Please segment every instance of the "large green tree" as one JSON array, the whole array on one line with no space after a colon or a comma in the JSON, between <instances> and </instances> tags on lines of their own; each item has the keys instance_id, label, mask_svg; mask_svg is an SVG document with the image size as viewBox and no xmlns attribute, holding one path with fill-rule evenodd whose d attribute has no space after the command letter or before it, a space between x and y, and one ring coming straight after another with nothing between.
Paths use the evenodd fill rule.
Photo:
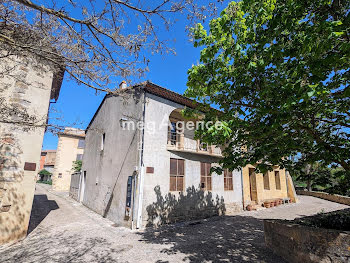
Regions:
<instances>
[{"instance_id":1,"label":"large green tree","mask_svg":"<svg viewBox=\"0 0 350 263\"><path fill-rule=\"evenodd\" d=\"M224 163L226 167L234 168L244 166L249 163L260 163L258 168L265 169L271 164L277 164L283 167L290 167L301 159L307 163L319 162L323 165L341 166L348 173L350 169L350 143L349 139L350 127L349 72L350 60L350 22L349 11L350 1L333 0L287 0L283 1L269 0L243 0L239 2L231 2L218 18L211 20L208 32L200 23L193 29L194 45L202 48L200 55L200 62L189 70L187 95L204 103L208 112L206 119L223 121L223 130L213 126L198 133L203 139L211 143L226 146ZM221 112L210 110L209 105L219 108Z\"/></svg>"}]
</instances>

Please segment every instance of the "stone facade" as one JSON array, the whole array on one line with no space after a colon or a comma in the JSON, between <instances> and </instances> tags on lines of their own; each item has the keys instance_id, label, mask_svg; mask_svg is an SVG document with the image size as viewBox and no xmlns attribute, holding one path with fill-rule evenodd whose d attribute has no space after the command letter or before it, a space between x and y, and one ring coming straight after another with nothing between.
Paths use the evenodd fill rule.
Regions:
<instances>
[{"instance_id":1,"label":"stone facade","mask_svg":"<svg viewBox=\"0 0 350 263\"><path fill-rule=\"evenodd\" d=\"M287 181L287 171L278 167L274 167L272 171L268 171L268 172L264 174L260 173L255 173L253 165L248 165L242 169L243 173L243 182L244 204L245 206L252 203L261 204L266 200L282 198L290 198L292 202L296 202L296 194L293 195L294 187L291 179L289 179L290 183L289 188L292 188L289 194L288 192Z\"/></svg>"},{"instance_id":2,"label":"stone facade","mask_svg":"<svg viewBox=\"0 0 350 263\"><path fill-rule=\"evenodd\" d=\"M83 204L120 225L134 228L138 228L201 218L243 210L244 201L251 202L249 184L247 184L247 171L255 166L244 167L242 170L226 171L222 174L210 173L210 167L217 167L222 156L220 147L204 144L195 138L195 130L188 125L192 121L197 124L200 118L190 120L183 117L180 111L186 107L195 107L195 102L181 95L158 86L149 81L106 96L86 130L86 146L84 154L82 172L80 179L79 199ZM271 175L270 191L260 191L261 179L259 174L255 176L258 188L256 195L259 202L265 199L288 197L285 171L277 168L273 171L279 172L279 189L275 189L275 183Z\"/></svg>"},{"instance_id":3,"label":"stone facade","mask_svg":"<svg viewBox=\"0 0 350 263\"><path fill-rule=\"evenodd\" d=\"M52 184L53 190L58 191L70 191L71 174L75 171L73 171L73 162L77 160L82 160L84 152L85 142L85 132L81 130L67 127L63 132L58 134L59 137L58 142L56 157L55 166L52 178Z\"/></svg>"},{"instance_id":4,"label":"stone facade","mask_svg":"<svg viewBox=\"0 0 350 263\"><path fill-rule=\"evenodd\" d=\"M51 173L52 174L54 170L55 163L56 157L56 150L42 150L41 154L39 171L43 170L44 169Z\"/></svg>"},{"instance_id":5,"label":"stone facade","mask_svg":"<svg viewBox=\"0 0 350 263\"><path fill-rule=\"evenodd\" d=\"M0 67L0 72L8 71L8 74L0 74L0 107L2 112L0 122L0 244L8 242L13 242L26 236L34 193L36 179L39 167L41 147L45 130L50 99L57 99L61 81L57 81L57 73L62 78L62 73L59 73L49 65L45 65L30 56L12 56L1 58ZM31 121L35 121L36 125L34 126L27 124Z\"/></svg>"},{"instance_id":6,"label":"stone facade","mask_svg":"<svg viewBox=\"0 0 350 263\"><path fill-rule=\"evenodd\" d=\"M145 124L146 126L144 138L144 166L154 168L152 173L145 172L144 181L143 205L142 214L143 225L156 225L199 218L204 218L225 213L227 208L234 209L242 209L242 196L241 171L233 171L233 189L224 191L224 174L220 174L212 173L211 178L212 189L208 191L201 189L201 163L210 163L213 167L218 165L219 158L221 158L221 150L216 148L210 153L203 151L197 151L197 146L198 142L194 138L194 130L187 129L186 120L182 119L181 114L177 114L184 106L180 104L155 95L146 93ZM184 192L170 191L170 180L169 176L170 166L170 159L177 159L184 160ZM183 138L179 140L183 146L174 146L167 144L168 138L168 125L162 125L162 123L167 124L173 115L176 120L184 121L184 125ZM155 129L147 127L147 123L156 123Z\"/></svg>"},{"instance_id":7,"label":"stone facade","mask_svg":"<svg viewBox=\"0 0 350 263\"><path fill-rule=\"evenodd\" d=\"M224 174L211 174L211 191L201 189L201 163L207 163L215 166L221 157L221 150L213 146L208 150L202 150L198 148L198 141L194 139L194 131L184 129L179 142L183 145L179 148L169 145L168 123L174 116L179 117L179 111L184 108L184 104L151 93L142 88L136 87L124 91L121 95L110 95L106 96L86 131L86 146L84 154L81 180L80 185L86 185L84 193L79 193L83 204L120 225L141 228L147 225L157 225L224 214L226 210L233 211L242 209L242 198L241 171L232 172L233 185L231 190L224 190ZM183 160L184 166L184 173L181 190L171 191L170 165L171 159ZM139 121L144 122L145 130L129 129L124 127L132 123L136 126Z\"/></svg>"}]
</instances>

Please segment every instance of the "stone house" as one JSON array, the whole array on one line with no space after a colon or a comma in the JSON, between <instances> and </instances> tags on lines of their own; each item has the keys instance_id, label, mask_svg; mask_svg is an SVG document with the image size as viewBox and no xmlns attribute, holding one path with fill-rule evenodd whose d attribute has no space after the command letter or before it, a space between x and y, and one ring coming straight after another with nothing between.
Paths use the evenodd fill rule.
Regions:
<instances>
[{"instance_id":1,"label":"stone house","mask_svg":"<svg viewBox=\"0 0 350 263\"><path fill-rule=\"evenodd\" d=\"M56 150L42 150L41 153L40 164L39 171L43 170L44 169L51 173L52 174L54 170L55 163L56 157Z\"/></svg>"},{"instance_id":2,"label":"stone house","mask_svg":"<svg viewBox=\"0 0 350 263\"><path fill-rule=\"evenodd\" d=\"M55 166L52 177L52 186L53 190L58 191L69 191L71 179L71 175L74 171L73 170L73 162L75 161L82 160L84 152L85 142L85 132L82 130L74 128L66 127L64 131L58 134L58 143L55 162Z\"/></svg>"},{"instance_id":3,"label":"stone house","mask_svg":"<svg viewBox=\"0 0 350 263\"><path fill-rule=\"evenodd\" d=\"M243 206L245 207L249 204L257 205L261 205L264 201L274 199L290 199L291 202L295 202L297 201L294 187L291 176L289 174L285 169L281 169L277 166L274 166L272 171L269 171L263 174L255 172L255 167L252 165L248 165L242 168L243 199Z\"/></svg>"},{"instance_id":4,"label":"stone house","mask_svg":"<svg viewBox=\"0 0 350 263\"><path fill-rule=\"evenodd\" d=\"M46 128L50 100L57 100L58 98L63 77L64 69L51 64L41 57L37 57L24 51L11 53L6 47L0 46L0 93L0 109L1 113L0 120L0 244L16 241L25 237L27 232L34 194L36 178L39 171L40 156L44 133ZM20 29L9 29L6 34L10 37L17 34L25 35Z\"/></svg>"},{"instance_id":5,"label":"stone house","mask_svg":"<svg viewBox=\"0 0 350 263\"><path fill-rule=\"evenodd\" d=\"M161 224L207 217L242 210L246 204L260 200L252 198L250 188L245 179L248 167L230 172L225 170L222 174L210 173L210 168L218 165L218 161L222 158L221 149L213 145L206 145L195 139L195 131L194 126L201 121L197 119L185 119L180 111L185 107L196 108L196 102L181 95L149 82L145 82L128 88L122 83L119 90L114 94L106 95L91 121L86 130L86 145L83 160L82 172L79 178L72 178L72 195L86 206L105 217L109 218L117 224L133 228L142 228L146 226L156 226ZM287 197L285 181L282 177L280 183L284 190L273 196L280 197ZM279 171L284 176L284 170Z\"/></svg>"}]
</instances>

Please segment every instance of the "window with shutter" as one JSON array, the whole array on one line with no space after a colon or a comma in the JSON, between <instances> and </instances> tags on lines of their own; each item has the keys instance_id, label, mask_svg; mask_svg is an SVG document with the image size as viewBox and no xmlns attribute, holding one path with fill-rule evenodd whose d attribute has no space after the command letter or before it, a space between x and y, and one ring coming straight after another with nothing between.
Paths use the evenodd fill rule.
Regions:
<instances>
[{"instance_id":1,"label":"window with shutter","mask_svg":"<svg viewBox=\"0 0 350 263\"><path fill-rule=\"evenodd\" d=\"M265 172L263 176L264 188L266 190L270 190L270 188L269 175L267 171L266 174Z\"/></svg>"},{"instance_id":2,"label":"window with shutter","mask_svg":"<svg viewBox=\"0 0 350 263\"><path fill-rule=\"evenodd\" d=\"M210 171L211 165L210 163L205 163L201 162L201 189L205 191L211 191L212 189L212 179Z\"/></svg>"},{"instance_id":3,"label":"window with shutter","mask_svg":"<svg viewBox=\"0 0 350 263\"><path fill-rule=\"evenodd\" d=\"M182 159L175 159L171 158L170 161L170 191L183 191L184 189L184 174L185 176L184 160Z\"/></svg>"},{"instance_id":4,"label":"window with shutter","mask_svg":"<svg viewBox=\"0 0 350 263\"><path fill-rule=\"evenodd\" d=\"M225 169L224 172L224 190L227 191L232 191L233 189L233 176L232 171L230 171L227 169Z\"/></svg>"},{"instance_id":5,"label":"window with shutter","mask_svg":"<svg viewBox=\"0 0 350 263\"><path fill-rule=\"evenodd\" d=\"M277 190L281 190L281 184L279 171L275 171L275 182L276 188Z\"/></svg>"}]
</instances>

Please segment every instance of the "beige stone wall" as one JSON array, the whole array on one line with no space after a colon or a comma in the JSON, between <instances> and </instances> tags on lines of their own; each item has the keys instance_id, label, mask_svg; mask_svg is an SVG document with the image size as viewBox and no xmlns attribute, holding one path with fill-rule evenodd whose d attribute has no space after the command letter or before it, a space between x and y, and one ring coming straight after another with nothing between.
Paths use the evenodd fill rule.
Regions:
<instances>
[{"instance_id":1,"label":"beige stone wall","mask_svg":"<svg viewBox=\"0 0 350 263\"><path fill-rule=\"evenodd\" d=\"M267 199L284 198L288 198L286 179L286 172L284 169L274 168L273 171L268 171L270 189L268 190L264 189L263 173L256 173L256 195L257 203L261 203ZM248 166L244 167L242 172L243 174L243 188L244 204L245 206L251 203L250 181L249 174L249 168L254 168L253 164ZM275 175L274 174L275 171L279 171L280 175L281 189L276 189Z\"/></svg>"},{"instance_id":2,"label":"beige stone wall","mask_svg":"<svg viewBox=\"0 0 350 263\"><path fill-rule=\"evenodd\" d=\"M291 263L306 263L312 262L316 263L323 262L349 262L350 254L349 248L350 240L350 233L347 231L342 231L304 226L280 220L264 220L264 225L265 243L267 247L275 253Z\"/></svg>"},{"instance_id":3,"label":"beige stone wall","mask_svg":"<svg viewBox=\"0 0 350 263\"><path fill-rule=\"evenodd\" d=\"M299 195L305 195L312 196L323 199L343 204L348 205L350 206L350 197L338 195L336 194L329 194L324 192L310 191L300 191L300 190L296 192Z\"/></svg>"},{"instance_id":4,"label":"beige stone wall","mask_svg":"<svg viewBox=\"0 0 350 263\"><path fill-rule=\"evenodd\" d=\"M1 116L0 123L0 236L0 244L15 241L26 236L35 188L36 175L40 166L39 163L42 144L45 127L39 127L27 130L25 126L14 123L6 123L2 122L4 116ZM46 122L49 104L53 74L47 67L41 67L33 60L16 57L10 59L2 58L0 65L0 72L5 70L10 67L11 70L9 74L0 75L0 98L2 101L2 107L11 108L24 111L38 120L37 124L44 126ZM35 163L36 167L35 171L24 171L25 162Z\"/></svg>"},{"instance_id":5,"label":"beige stone wall","mask_svg":"<svg viewBox=\"0 0 350 263\"><path fill-rule=\"evenodd\" d=\"M69 191L70 187L71 177L73 165L73 161L76 161L77 155L84 153L84 149L79 149L78 146L79 139L84 139L84 138L72 136L73 135L68 135L60 134L59 137L57 151L56 156L56 160L54 172L52 178L52 182L53 190L58 191Z\"/></svg>"}]
</instances>

